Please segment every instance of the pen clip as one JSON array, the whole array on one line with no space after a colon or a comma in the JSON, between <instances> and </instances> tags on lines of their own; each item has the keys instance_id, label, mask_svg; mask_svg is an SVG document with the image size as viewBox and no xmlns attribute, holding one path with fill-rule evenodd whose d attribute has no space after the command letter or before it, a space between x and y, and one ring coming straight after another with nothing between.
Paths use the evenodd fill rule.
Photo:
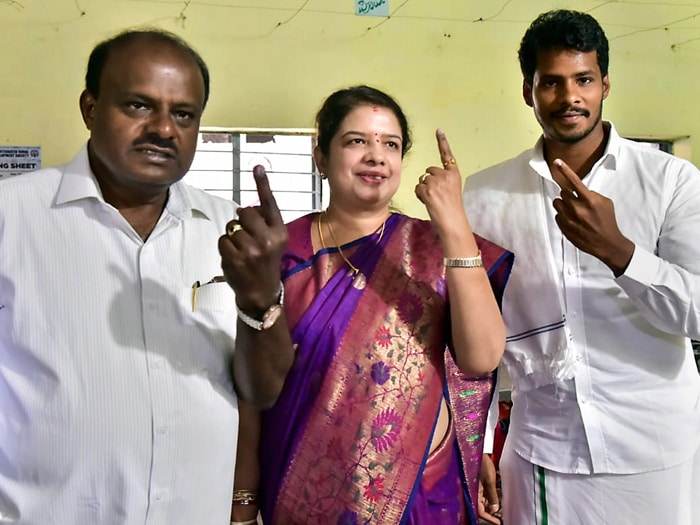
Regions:
<instances>
[{"instance_id":1,"label":"pen clip","mask_svg":"<svg viewBox=\"0 0 700 525\"><path fill-rule=\"evenodd\" d=\"M192 288L192 312L194 312L196 308L197 294L198 290L201 285L199 280L198 280L193 283Z\"/></svg>"}]
</instances>

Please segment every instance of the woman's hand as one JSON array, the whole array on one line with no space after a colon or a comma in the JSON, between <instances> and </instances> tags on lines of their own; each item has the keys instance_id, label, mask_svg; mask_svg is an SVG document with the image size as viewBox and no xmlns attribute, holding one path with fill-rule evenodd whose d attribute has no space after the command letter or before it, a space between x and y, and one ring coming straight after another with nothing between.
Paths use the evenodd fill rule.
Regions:
<instances>
[{"instance_id":1,"label":"woman's hand","mask_svg":"<svg viewBox=\"0 0 700 525\"><path fill-rule=\"evenodd\" d=\"M457 229L464 233L465 229L471 233L468 225L462 199L462 178L456 161L444 132L438 128L436 132L437 144L442 164L442 167L432 166L426 168L425 173L421 175L415 189L416 196L425 205L431 220L443 238L446 234Z\"/></svg>"},{"instance_id":2,"label":"woman's hand","mask_svg":"<svg viewBox=\"0 0 700 525\"><path fill-rule=\"evenodd\" d=\"M479 376L495 369L502 355L505 344L505 331L499 309L485 271L481 268L470 268L448 267L445 272L450 301L452 339L455 351L455 361L461 371L469 376ZM463 204L461 174L444 132L438 129L436 135L442 167L430 166L420 178L415 190L417 196L425 205L434 226L440 238L445 258L473 258L479 254L477 242L469 224Z\"/></svg>"}]
</instances>

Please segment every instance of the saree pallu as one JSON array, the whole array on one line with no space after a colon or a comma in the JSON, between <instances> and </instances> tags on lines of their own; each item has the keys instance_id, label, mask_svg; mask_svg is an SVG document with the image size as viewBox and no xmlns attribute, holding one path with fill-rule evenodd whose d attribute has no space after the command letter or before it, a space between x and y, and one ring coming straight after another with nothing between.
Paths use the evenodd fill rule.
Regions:
<instances>
[{"instance_id":1,"label":"saree pallu","mask_svg":"<svg viewBox=\"0 0 700 525\"><path fill-rule=\"evenodd\" d=\"M468 379L460 373L447 350L451 337L441 244L430 222L392 214L382 230L341 247L344 253L361 273L355 276L333 247L313 254L310 232L315 213L301 218L288 225L290 243L284 256L282 272L285 289L285 311L297 354L275 407L262 413L261 456L261 510L266 523L295 524L398 524L406 521L423 473L443 394L451 406L464 480L464 493L473 520L485 420L492 393L492 377ZM476 238L496 296L499 301L512 264L512 255L487 241Z\"/></svg>"}]
</instances>

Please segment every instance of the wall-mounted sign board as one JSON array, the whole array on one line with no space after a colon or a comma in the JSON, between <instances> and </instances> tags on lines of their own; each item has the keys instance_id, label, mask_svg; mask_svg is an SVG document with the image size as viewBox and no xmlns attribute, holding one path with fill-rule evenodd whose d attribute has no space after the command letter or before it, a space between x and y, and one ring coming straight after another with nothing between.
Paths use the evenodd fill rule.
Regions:
<instances>
[{"instance_id":1,"label":"wall-mounted sign board","mask_svg":"<svg viewBox=\"0 0 700 525\"><path fill-rule=\"evenodd\" d=\"M388 17L390 13L389 10L389 0L355 0L355 14L361 16L365 16Z\"/></svg>"},{"instance_id":2,"label":"wall-mounted sign board","mask_svg":"<svg viewBox=\"0 0 700 525\"><path fill-rule=\"evenodd\" d=\"M27 172L37 170L41 168L41 146L0 146L0 179L21 174Z\"/></svg>"}]
</instances>

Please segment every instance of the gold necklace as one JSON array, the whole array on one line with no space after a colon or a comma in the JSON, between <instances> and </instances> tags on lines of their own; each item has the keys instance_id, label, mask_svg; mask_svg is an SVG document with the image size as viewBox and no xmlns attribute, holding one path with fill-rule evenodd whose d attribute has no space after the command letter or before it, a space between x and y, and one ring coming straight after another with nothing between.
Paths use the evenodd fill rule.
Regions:
<instances>
[{"instance_id":1,"label":"gold necklace","mask_svg":"<svg viewBox=\"0 0 700 525\"><path fill-rule=\"evenodd\" d=\"M333 230L330 222L328 222L328 228L334 243L335 243L339 254L343 260L352 270L354 276L357 276L360 270L352 264L347 258L343 252L340 246L335 238ZM326 248L322 231L322 216L326 214L326 211L324 211L319 214L318 223L318 230L321 243L323 249L327 249Z\"/></svg>"},{"instance_id":2,"label":"gold necklace","mask_svg":"<svg viewBox=\"0 0 700 525\"><path fill-rule=\"evenodd\" d=\"M352 270L354 276L357 276L360 272L360 270L350 262L344 253L334 234L334 231L330 222L328 222L328 227L331 237L337 248L339 254L343 260ZM324 239L322 229L322 217L328 212L325 210L319 214L318 223L317 222L319 237L323 249L327 249ZM382 223L379 229L379 236L377 242L381 240L384 233L387 216Z\"/></svg>"}]
</instances>

